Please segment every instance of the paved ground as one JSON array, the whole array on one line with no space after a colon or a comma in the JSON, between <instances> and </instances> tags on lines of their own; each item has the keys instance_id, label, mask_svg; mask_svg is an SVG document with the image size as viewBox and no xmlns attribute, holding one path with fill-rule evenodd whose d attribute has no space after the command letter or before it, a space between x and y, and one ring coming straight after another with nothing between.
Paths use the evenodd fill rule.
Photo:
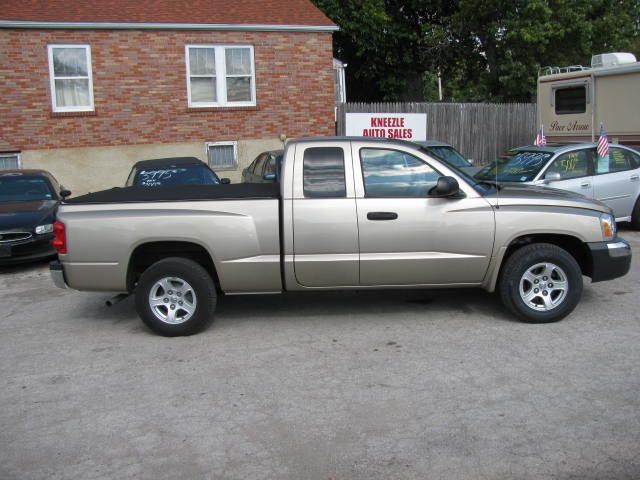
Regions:
<instances>
[{"instance_id":1,"label":"paved ground","mask_svg":"<svg viewBox=\"0 0 640 480\"><path fill-rule=\"evenodd\" d=\"M137 318L131 298L110 309L104 306L106 295L57 290L52 286L45 265L14 268L0 272L0 479L337 479L556 479L640 479L640 271L636 260L627 278L586 287L582 303L570 317L557 324L533 326L512 321L493 296L477 291L350 293L225 298L220 302L217 320L205 333L189 338L167 339L150 334ZM623 233L640 253L640 234Z\"/></svg>"}]
</instances>

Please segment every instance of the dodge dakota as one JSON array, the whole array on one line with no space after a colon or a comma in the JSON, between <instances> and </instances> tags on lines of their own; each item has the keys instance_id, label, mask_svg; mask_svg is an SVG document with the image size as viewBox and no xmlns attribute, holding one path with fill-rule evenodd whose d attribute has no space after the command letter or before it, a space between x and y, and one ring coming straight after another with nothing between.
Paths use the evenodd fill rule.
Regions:
<instances>
[{"instance_id":1,"label":"dodge dakota","mask_svg":"<svg viewBox=\"0 0 640 480\"><path fill-rule=\"evenodd\" d=\"M570 313L581 299L584 275L596 282L624 276L630 268L631 246L618 235L610 207L578 195L544 187L508 186L476 180L413 143L397 140L337 137L293 140L286 145L279 183L163 187L151 189L140 187L116 188L69 199L61 203L54 229L58 260L51 264L52 277L59 287L134 295L137 312L152 331L168 336L190 335L202 329L212 318L219 294L256 294L333 289L363 289L480 287L490 292L497 291L506 308L525 322L538 323L558 321Z\"/></svg>"}]
</instances>

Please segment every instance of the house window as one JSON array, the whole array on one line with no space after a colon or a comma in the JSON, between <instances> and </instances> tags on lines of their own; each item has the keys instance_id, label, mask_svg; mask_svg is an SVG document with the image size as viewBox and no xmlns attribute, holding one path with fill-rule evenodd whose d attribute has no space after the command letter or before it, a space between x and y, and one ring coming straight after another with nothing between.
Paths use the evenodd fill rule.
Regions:
<instances>
[{"instance_id":1,"label":"house window","mask_svg":"<svg viewBox=\"0 0 640 480\"><path fill-rule=\"evenodd\" d=\"M208 163L211 168L215 171L236 169L238 164L237 157L237 142L233 141L228 141L226 142L211 142L206 144Z\"/></svg>"},{"instance_id":2,"label":"house window","mask_svg":"<svg viewBox=\"0 0 640 480\"><path fill-rule=\"evenodd\" d=\"M93 91L90 47L86 45L48 45L48 54L53 112L93 111L94 107L93 98Z\"/></svg>"},{"instance_id":3,"label":"house window","mask_svg":"<svg viewBox=\"0 0 640 480\"><path fill-rule=\"evenodd\" d=\"M187 86L189 107L255 106L256 102L255 97L255 74L253 46L186 45Z\"/></svg>"},{"instance_id":4,"label":"house window","mask_svg":"<svg viewBox=\"0 0 640 480\"><path fill-rule=\"evenodd\" d=\"M577 114L586 112L586 86L576 86L578 87L561 88L555 89L555 114Z\"/></svg>"},{"instance_id":5,"label":"house window","mask_svg":"<svg viewBox=\"0 0 640 480\"><path fill-rule=\"evenodd\" d=\"M0 170L19 169L20 167L20 153L0 153Z\"/></svg>"}]
</instances>

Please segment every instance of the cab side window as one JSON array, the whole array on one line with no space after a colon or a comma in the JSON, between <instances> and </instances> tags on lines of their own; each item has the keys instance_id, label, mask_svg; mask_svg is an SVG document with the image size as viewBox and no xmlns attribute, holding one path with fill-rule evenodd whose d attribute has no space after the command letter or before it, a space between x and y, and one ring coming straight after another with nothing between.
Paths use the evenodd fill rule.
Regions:
<instances>
[{"instance_id":1,"label":"cab side window","mask_svg":"<svg viewBox=\"0 0 640 480\"><path fill-rule=\"evenodd\" d=\"M590 165L594 156L594 151L590 149L570 152L561 155L552 163L545 173L545 178L549 179L559 174L559 179L563 180L584 177L590 175Z\"/></svg>"},{"instance_id":2,"label":"cab side window","mask_svg":"<svg viewBox=\"0 0 640 480\"><path fill-rule=\"evenodd\" d=\"M427 197L430 191L436 184L440 174L421 160L409 154L400 151L384 149L373 149L365 148L360 151L361 162L366 196L371 197Z\"/></svg>"},{"instance_id":3,"label":"cab side window","mask_svg":"<svg viewBox=\"0 0 640 480\"><path fill-rule=\"evenodd\" d=\"M596 174L612 173L637 168L637 160L632 152L620 148L610 147L608 157L602 158L598 158L596 164Z\"/></svg>"}]
</instances>

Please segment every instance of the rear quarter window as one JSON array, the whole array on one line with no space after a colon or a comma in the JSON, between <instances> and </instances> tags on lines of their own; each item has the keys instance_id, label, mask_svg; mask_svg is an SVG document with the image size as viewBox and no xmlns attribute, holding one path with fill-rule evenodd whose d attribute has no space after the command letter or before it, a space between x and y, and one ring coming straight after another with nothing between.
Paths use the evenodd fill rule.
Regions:
<instances>
[{"instance_id":1,"label":"rear quarter window","mask_svg":"<svg viewBox=\"0 0 640 480\"><path fill-rule=\"evenodd\" d=\"M304 196L308 198L338 198L346 196L345 168L344 163L344 152L342 148L336 147L311 147L304 150L303 165L303 188Z\"/></svg>"}]
</instances>

